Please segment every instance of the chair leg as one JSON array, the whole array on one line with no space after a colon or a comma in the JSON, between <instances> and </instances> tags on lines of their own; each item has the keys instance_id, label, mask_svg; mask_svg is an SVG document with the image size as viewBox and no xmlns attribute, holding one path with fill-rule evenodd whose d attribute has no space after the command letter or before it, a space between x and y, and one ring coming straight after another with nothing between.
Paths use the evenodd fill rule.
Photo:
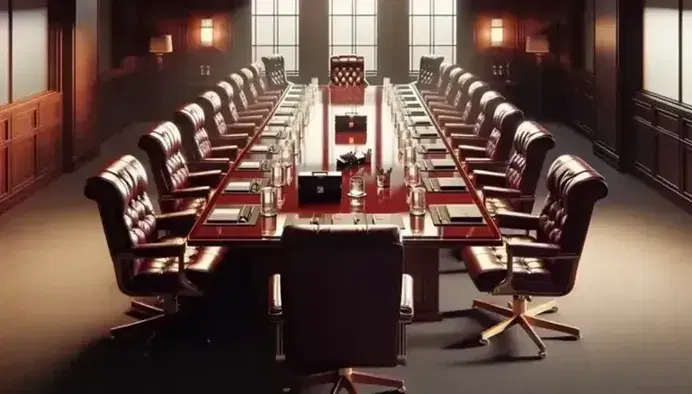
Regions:
<instances>
[{"instance_id":1,"label":"chair leg","mask_svg":"<svg viewBox=\"0 0 692 394\"><path fill-rule=\"evenodd\" d=\"M163 309L158 307L141 301L133 300L130 306L132 310L137 312L146 314L154 316L165 313Z\"/></svg>"},{"instance_id":2,"label":"chair leg","mask_svg":"<svg viewBox=\"0 0 692 394\"><path fill-rule=\"evenodd\" d=\"M387 377L365 372L358 371L354 371L349 377L349 381L355 384L361 384L381 386L389 388L392 388L405 391L404 382L403 380Z\"/></svg>"},{"instance_id":3,"label":"chair leg","mask_svg":"<svg viewBox=\"0 0 692 394\"><path fill-rule=\"evenodd\" d=\"M526 315L531 316L537 316L541 314L548 313L554 313L558 311L557 301L552 300L548 302L534 307L527 310Z\"/></svg>"},{"instance_id":4,"label":"chair leg","mask_svg":"<svg viewBox=\"0 0 692 394\"><path fill-rule=\"evenodd\" d=\"M159 330L162 325L166 323L169 319L168 315L161 314L150 318L111 328L110 332L112 338L116 339L135 334L149 334L153 331Z\"/></svg>"},{"instance_id":5,"label":"chair leg","mask_svg":"<svg viewBox=\"0 0 692 394\"><path fill-rule=\"evenodd\" d=\"M545 345L542 340L531 326L527 319L522 315L520 315L516 318L519 324L529 336L539 349L539 354L538 352L539 357L544 358L546 355L546 349Z\"/></svg>"},{"instance_id":6,"label":"chair leg","mask_svg":"<svg viewBox=\"0 0 692 394\"><path fill-rule=\"evenodd\" d=\"M502 333L512 326L517 323L516 317L511 317L511 318L504 320L485 330L481 334L480 343L484 345L487 344L489 339Z\"/></svg>"},{"instance_id":7,"label":"chair leg","mask_svg":"<svg viewBox=\"0 0 692 394\"><path fill-rule=\"evenodd\" d=\"M485 310L491 312L502 315L508 317L513 317L514 313L510 305L510 308L506 308L487 302L480 300L474 300L472 306L473 308Z\"/></svg>"},{"instance_id":8,"label":"chair leg","mask_svg":"<svg viewBox=\"0 0 692 394\"><path fill-rule=\"evenodd\" d=\"M300 392L300 390L314 386L330 383L338 384L341 378L336 372L332 371L297 378L295 382L291 391Z\"/></svg>"},{"instance_id":9,"label":"chair leg","mask_svg":"<svg viewBox=\"0 0 692 394\"><path fill-rule=\"evenodd\" d=\"M577 339L580 339L580 329L576 327L564 324L551 321L533 316L525 316L525 318L530 325L541 328L562 333L573 336Z\"/></svg>"},{"instance_id":10,"label":"chair leg","mask_svg":"<svg viewBox=\"0 0 692 394\"><path fill-rule=\"evenodd\" d=\"M343 388L342 382L343 384L344 379L345 378L341 377L334 383L330 391L330 394L338 394L341 388Z\"/></svg>"}]
</instances>

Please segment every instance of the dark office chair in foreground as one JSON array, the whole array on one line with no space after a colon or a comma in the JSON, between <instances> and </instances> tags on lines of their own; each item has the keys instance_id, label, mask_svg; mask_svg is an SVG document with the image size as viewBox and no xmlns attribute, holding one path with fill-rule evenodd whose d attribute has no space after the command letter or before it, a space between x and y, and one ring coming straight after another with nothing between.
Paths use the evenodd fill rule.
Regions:
<instances>
[{"instance_id":1,"label":"dark office chair in foreground","mask_svg":"<svg viewBox=\"0 0 692 394\"><path fill-rule=\"evenodd\" d=\"M538 347L540 357L546 357L546 346L532 327L538 327L567 334L576 338L580 338L580 330L575 327L540 318L540 314L557 310L557 302L552 301L529 309L528 305L533 296L550 297L565 296L571 292L575 284L578 267L595 204L607 195L608 188L604 178L580 158L568 154L557 158L550 167L547 180L548 196L539 215L507 211L497 213L496 218L499 228L518 229L535 232L535 237L528 235L511 235L505 237L505 245L501 247L468 247L464 249L462 257L471 278L478 290L496 295L513 296L508 308L475 299L472 307L503 315L505 320L482 332L481 343L487 344L488 340L516 324L520 325Z\"/></svg>"},{"instance_id":2,"label":"dark office chair in foreground","mask_svg":"<svg viewBox=\"0 0 692 394\"><path fill-rule=\"evenodd\" d=\"M271 277L269 314L277 326L277 359L284 359L294 376L319 373L296 379L290 387L292 393L298 393L302 388L332 383L332 394L344 389L351 394L357 394L356 384L378 385L392 388L397 392L405 392L404 381L352 370L356 367L392 367L405 363L406 347L406 326L413 318L413 285L411 276L403 273L403 249L398 226L378 226L301 225L284 227L281 243L284 257L281 273Z\"/></svg>"}]
</instances>

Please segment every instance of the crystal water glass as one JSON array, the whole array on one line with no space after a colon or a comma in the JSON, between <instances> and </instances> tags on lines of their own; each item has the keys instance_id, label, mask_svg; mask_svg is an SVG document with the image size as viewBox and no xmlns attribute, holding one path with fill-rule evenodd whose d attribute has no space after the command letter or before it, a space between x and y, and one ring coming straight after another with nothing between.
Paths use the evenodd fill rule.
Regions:
<instances>
[{"instance_id":1,"label":"crystal water glass","mask_svg":"<svg viewBox=\"0 0 692 394\"><path fill-rule=\"evenodd\" d=\"M265 217L269 217L277 215L278 209L278 202L276 190L274 187L265 187L260 190L260 198L261 202L260 207L260 214Z\"/></svg>"},{"instance_id":2,"label":"crystal water glass","mask_svg":"<svg viewBox=\"0 0 692 394\"><path fill-rule=\"evenodd\" d=\"M426 209L426 192L425 188L419 186L415 186L410 189L410 214L414 216L420 216L425 215Z\"/></svg>"},{"instance_id":3,"label":"crystal water glass","mask_svg":"<svg viewBox=\"0 0 692 394\"><path fill-rule=\"evenodd\" d=\"M271 182L272 187L279 187L284 186L285 182L285 168L280 162L276 162L272 165L270 174ZM281 154L283 158L283 149Z\"/></svg>"}]
</instances>

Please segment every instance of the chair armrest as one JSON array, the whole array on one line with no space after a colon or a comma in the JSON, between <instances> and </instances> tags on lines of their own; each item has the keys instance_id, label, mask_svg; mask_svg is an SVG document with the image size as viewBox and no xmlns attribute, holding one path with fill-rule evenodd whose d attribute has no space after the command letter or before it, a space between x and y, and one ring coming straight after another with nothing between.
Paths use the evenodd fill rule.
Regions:
<instances>
[{"instance_id":1,"label":"chair armrest","mask_svg":"<svg viewBox=\"0 0 692 394\"><path fill-rule=\"evenodd\" d=\"M506 184L506 174L502 172L489 171L485 170L474 170L473 175L476 186L488 186L501 187Z\"/></svg>"},{"instance_id":2,"label":"chair armrest","mask_svg":"<svg viewBox=\"0 0 692 394\"><path fill-rule=\"evenodd\" d=\"M482 137L480 137L474 134L453 134L451 137L453 142L457 143L459 145L463 145L482 146L486 145L489 139Z\"/></svg>"},{"instance_id":3,"label":"chair armrest","mask_svg":"<svg viewBox=\"0 0 692 394\"><path fill-rule=\"evenodd\" d=\"M481 170L502 172L496 170L500 170L504 171L507 165L507 163L503 161L496 161L486 157L487 158L470 158L466 159L464 163L469 170L477 171Z\"/></svg>"},{"instance_id":4,"label":"chair armrest","mask_svg":"<svg viewBox=\"0 0 692 394\"><path fill-rule=\"evenodd\" d=\"M428 105L431 105L431 103L436 102L446 102L447 100L448 99L444 96L436 95L431 95L429 96L424 96L425 99L428 103Z\"/></svg>"},{"instance_id":5,"label":"chair armrest","mask_svg":"<svg viewBox=\"0 0 692 394\"><path fill-rule=\"evenodd\" d=\"M212 169L212 170L192 172L189 173L189 182L196 186L200 186L217 187L223 176L223 172L218 169Z\"/></svg>"},{"instance_id":6,"label":"chair armrest","mask_svg":"<svg viewBox=\"0 0 692 394\"><path fill-rule=\"evenodd\" d=\"M445 125L445 129L450 133L455 133L468 134L475 135L473 133L475 126L476 125L459 122L460 123L448 123Z\"/></svg>"},{"instance_id":7,"label":"chair armrest","mask_svg":"<svg viewBox=\"0 0 692 394\"><path fill-rule=\"evenodd\" d=\"M282 316L282 310L281 287L281 277L278 273L270 276L269 281L269 305L268 312L270 317L274 319L280 320Z\"/></svg>"},{"instance_id":8,"label":"chair armrest","mask_svg":"<svg viewBox=\"0 0 692 394\"><path fill-rule=\"evenodd\" d=\"M414 314L413 291L413 280L412 276L408 274L404 274L402 277L401 298L400 315L400 320L406 322L410 322L413 318Z\"/></svg>"},{"instance_id":9,"label":"chair armrest","mask_svg":"<svg viewBox=\"0 0 692 394\"><path fill-rule=\"evenodd\" d=\"M249 108L243 111L239 111L238 116L241 118L243 118L251 116L260 116L264 118L269 115L270 111L269 109L263 108L255 108L247 107Z\"/></svg>"},{"instance_id":10,"label":"chair armrest","mask_svg":"<svg viewBox=\"0 0 692 394\"><path fill-rule=\"evenodd\" d=\"M458 112L450 111L441 111L433 110L433 116L436 117L440 127L445 128L450 124L460 124L465 125L463 117ZM468 134L473 132L472 127Z\"/></svg>"},{"instance_id":11,"label":"chair armrest","mask_svg":"<svg viewBox=\"0 0 692 394\"><path fill-rule=\"evenodd\" d=\"M229 169L232 163L231 159L227 158L205 158L207 159L196 161L192 161L188 162L188 168L193 171L201 171L214 170L218 169L224 173Z\"/></svg>"},{"instance_id":12,"label":"chair armrest","mask_svg":"<svg viewBox=\"0 0 692 394\"><path fill-rule=\"evenodd\" d=\"M193 209L189 209L183 211L173 212L165 214L156 215L156 229L159 231L169 231L174 233L187 235L197 219L197 212Z\"/></svg>"},{"instance_id":13,"label":"chair armrest","mask_svg":"<svg viewBox=\"0 0 692 394\"><path fill-rule=\"evenodd\" d=\"M460 113L453 105L445 103L439 102L432 102L429 107L430 111L437 116L441 115L460 116Z\"/></svg>"},{"instance_id":14,"label":"chair armrest","mask_svg":"<svg viewBox=\"0 0 692 394\"><path fill-rule=\"evenodd\" d=\"M238 145L222 145L220 146L212 146L211 153L212 157L219 158L223 158L236 159L238 152Z\"/></svg>"},{"instance_id":15,"label":"chair armrest","mask_svg":"<svg viewBox=\"0 0 692 394\"><path fill-rule=\"evenodd\" d=\"M203 198L208 198L211 191L211 188L208 186L197 186L195 187L191 187L174 190L161 195L161 198L167 199Z\"/></svg>"},{"instance_id":16,"label":"chair armrest","mask_svg":"<svg viewBox=\"0 0 692 394\"><path fill-rule=\"evenodd\" d=\"M256 100L256 104L261 103L269 103L273 105L277 98L273 96L258 96Z\"/></svg>"},{"instance_id":17,"label":"chair armrest","mask_svg":"<svg viewBox=\"0 0 692 394\"><path fill-rule=\"evenodd\" d=\"M485 157L486 153L486 149L484 146L464 145L459 145L458 147L459 157L462 159L468 158L472 158Z\"/></svg>"},{"instance_id":18,"label":"chair armrest","mask_svg":"<svg viewBox=\"0 0 692 394\"><path fill-rule=\"evenodd\" d=\"M250 111L263 110L268 112L266 113L270 112L274 105L273 103L267 102L255 102L254 104L248 105L247 110Z\"/></svg>"},{"instance_id":19,"label":"chair armrest","mask_svg":"<svg viewBox=\"0 0 692 394\"><path fill-rule=\"evenodd\" d=\"M495 219L498 227L511 229L530 230L537 230L539 226L539 216L525 213L515 212L504 211L496 213Z\"/></svg>"},{"instance_id":20,"label":"chair armrest","mask_svg":"<svg viewBox=\"0 0 692 394\"><path fill-rule=\"evenodd\" d=\"M185 251L186 245L186 238L175 238L173 239L161 242L149 243L142 244L135 246L132 250L131 256L121 255L121 257L148 258L175 257L179 256Z\"/></svg>"},{"instance_id":21,"label":"chair armrest","mask_svg":"<svg viewBox=\"0 0 692 394\"><path fill-rule=\"evenodd\" d=\"M521 197L521 192L516 189L502 187L492 186L483 186L482 189L483 195L483 199L490 198L495 198L516 199Z\"/></svg>"},{"instance_id":22,"label":"chair armrest","mask_svg":"<svg viewBox=\"0 0 692 394\"><path fill-rule=\"evenodd\" d=\"M230 127L234 124L245 124L249 126L255 126L255 127L260 124L264 121L264 117L260 115L249 115L247 116L239 116L237 122L228 125L228 127Z\"/></svg>"},{"instance_id":23,"label":"chair armrest","mask_svg":"<svg viewBox=\"0 0 692 394\"><path fill-rule=\"evenodd\" d=\"M536 243L532 242L508 240L506 243L506 248L509 254L514 257L523 257L546 258L557 257L560 253L560 248L558 245L549 243Z\"/></svg>"}]
</instances>

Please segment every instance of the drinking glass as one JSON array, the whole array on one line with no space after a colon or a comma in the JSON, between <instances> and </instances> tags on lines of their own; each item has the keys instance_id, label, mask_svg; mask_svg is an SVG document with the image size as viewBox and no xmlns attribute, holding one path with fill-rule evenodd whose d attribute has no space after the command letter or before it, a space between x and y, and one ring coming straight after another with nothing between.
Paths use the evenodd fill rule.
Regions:
<instances>
[{"instance_id":1,"label":"drinking glass","mask_svg":"<svg viewBox=\"0 0 692 394\"><path fill-rule=\"evenodd\" d=\"M365 188L364 181L363 177L355 176L350 179L350 188L349 195L353 197L360 197L365 195Z\"/></svg>"},{"instance_id":2,"label":"drinking glass","mask_svg":"<svg viewBox=\"0 0 692 394\"><path fill-rule=\"evenodd\" d=\"M417 186L410 189L410 214L414 216L420 216L425 215L426 209L426 190L422 187Z\"/></svg>"},{"instance_id":3,"label":"drinking glass","mask_svg":"<svg viewBox=\"0 0 692 394\"><path fill-rule=\"evenodd\" d=\"M285 182L285 173L284 175L285 170L283 165L279 162L275 162L271 168L271 185L274 187L279 187L284 186ZM282 157L283 155L283 149L282 151Z\"/></svg>"},{"instance_id":4,"label":"drinking glass","mask_svg":"<svg viewBox=\"0 0 692 394\"><path fill-rule=\"evenodd\" d=\"M260 213L262 216L267 217L275 216L278 211L278 207L277 196L276 191L274 187L263 187L260 191L261 200Z\"/></svg>"},{"instance_id":5,"label":"drinking glass","mask_svg":"<svg viewBox=\"0 0 692 394\"><path fill-rule=\"evenodd\" d=\"M416 186L420 184L420 170L418 164L415 163L407 166L406 172L407 170L406 178L408 185L412 186Z\"/></svg>"},{"instance_id":6,"label":"drinking glass","mask_svg":"<svg viewBox=\"0 0 692 394\"><path fill-rule=\"evenodd\" d=\"M294 162L294 157L293 146L294 140L292 138L284 140L283 146L281 150L281 159L283 167L291 167Z\"/></svg>"},{"instance_id":7,"label":"drinking glass","mask_svg":"<svg viewBox=\"0 0 692 394\"><path fill-rule=\"evenodd\" d=\"M412 166L416 164L416 152L415 148L410 140L407 140L410 145L404 147L404 162L406 166Z\"/></svg>"}]
</instances>

